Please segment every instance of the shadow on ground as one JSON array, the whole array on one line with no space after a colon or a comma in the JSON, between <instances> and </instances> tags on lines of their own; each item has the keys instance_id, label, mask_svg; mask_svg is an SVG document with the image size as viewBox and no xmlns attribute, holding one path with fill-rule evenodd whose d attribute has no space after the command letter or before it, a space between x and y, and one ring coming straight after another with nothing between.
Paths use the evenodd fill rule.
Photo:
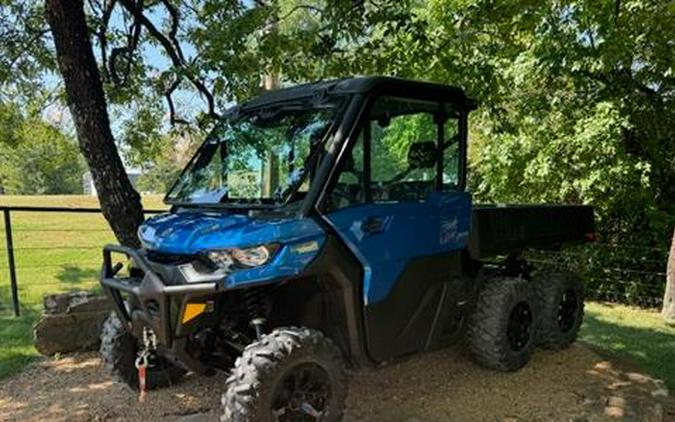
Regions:
<instances>
[{"instance_id":1,"label":"shadow on ground","mask_svg":"<svg viewBox=\"0 0 675 422\"><path fill-rule=\"evenodd\" d=\"M100 271L96 269L88 268L84 269L78 266L67 264L62 266L63 267L55 277L62 282L69 283L79 283L83 281L88 281L94 279L99 279Z\"/></svg>"}]
</instances>

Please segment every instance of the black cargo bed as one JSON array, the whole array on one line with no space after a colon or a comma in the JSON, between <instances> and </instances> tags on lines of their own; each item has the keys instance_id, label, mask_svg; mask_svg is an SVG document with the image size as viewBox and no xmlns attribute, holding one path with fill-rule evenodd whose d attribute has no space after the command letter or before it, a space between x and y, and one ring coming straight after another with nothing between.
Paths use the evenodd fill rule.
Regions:
<instances>
[{"instance_id":1,"label":"black cargo bed","mask_svg":"<svg viewBox=\"0 0 675 422\"><path fill-rule=\"evenodd\" d=\"M595 232L592 206L560 205L474 205L472 213L472 221L469 248L474 258L483 259L507 254L529 248L536 249L556 249L564 244L581 243L591 240Z\"/></svg>"}]
</instances>

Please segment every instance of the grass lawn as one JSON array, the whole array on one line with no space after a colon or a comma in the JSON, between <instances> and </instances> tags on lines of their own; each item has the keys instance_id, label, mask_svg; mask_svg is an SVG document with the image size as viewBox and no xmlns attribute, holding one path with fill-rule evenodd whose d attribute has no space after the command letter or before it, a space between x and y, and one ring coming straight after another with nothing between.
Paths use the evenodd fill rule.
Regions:
<instances>
[{"instance_id":1,"label":"grass lawn","mask_svg":"<svg viewBox=\"0 0 675 422\"><path fill-rule=\"evenodd\" d=\"M19 319L13 317L11 305L4 226L4 221L0 217L0 378L15 373L38 354L32 346L32 325L41 311L41 302L43 294L98 288L97 278L100 270L102 246L107 243L114 243L115 239L102 216L97 214L12 212L11 213L19 293L22 315ZM98 208L99 204L95 196L0 196L0 205L87 207ZM149 209L165 209L160 196L143 197L144 206Z\"/></svg>"},{"instance_id":2,"label":"grass lawn","mask_svg":"<svg viewBox=\"0 0 675 422\"><path fill-rule=\"evenodd\" d=\"M585 322L582 328L580 338L584 341L595 346L608 350L637 364L646 372L658 378L663 379L671 390L675 391L675 328L664 323L658 312L620 305L595 303L587 303Z\"/></svg>"},{"instance_id":3,"label":"grass lawn","mask_svg":"<svg viewBox=\"0 0 675 422\"><path fill-rule=\"evenodd\" d=\"M36 213L12 213L19 292L23 315L19 319L12 317L3 224L0 218L0 340L0 379L16 372L38 355L32 345L32 324L40 313L42 294L96 288L101 259L101 246L115 241L103 217L96 214ZM657 313L624 306L588 303L586 321L582 329L581 339L596 346L610 350L635 362L647 372L665 380L671 389L675 389L675 329L664 324ZM0 205L99 207L96 198L88 196L0 196ZM159 196L143 198L145 208L160 209L164 207Z\"/></svg>"}]
</instances>

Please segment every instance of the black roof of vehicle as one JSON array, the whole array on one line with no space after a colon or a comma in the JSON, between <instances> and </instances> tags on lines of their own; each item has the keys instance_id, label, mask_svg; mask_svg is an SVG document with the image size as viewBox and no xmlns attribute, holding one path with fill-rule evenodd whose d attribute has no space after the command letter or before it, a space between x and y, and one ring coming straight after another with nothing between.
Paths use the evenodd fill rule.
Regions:
<instances>
[{"instance_id":1,"label":"black roof of vehicle","mask_svg":"<svg viewBox=\"0 0 675 422\"><path fill-rule=\"evenodd\" d=\"M462 104L469 109L475 109L476 105L475 100L469 98L461 88L449 85L391 77L377 76L366 76L331 80L299 85L266 92L240 105L242 109L261 107L283 102L309 99L313 97L320 98L349 94L378 93L384 94L391 93L413 97L418 97Z\"/></svg>"}]
</instances>

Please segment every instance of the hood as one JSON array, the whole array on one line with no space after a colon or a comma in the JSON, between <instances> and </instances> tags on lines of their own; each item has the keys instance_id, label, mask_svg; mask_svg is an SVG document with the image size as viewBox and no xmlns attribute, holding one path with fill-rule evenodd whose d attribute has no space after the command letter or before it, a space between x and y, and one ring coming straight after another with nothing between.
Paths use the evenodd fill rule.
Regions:
<instances>
[{"instance_id":1,"label":"hood","mask_svg":"<svg viewBox=\"0 0 675 422\"><path fill-rule=\"evenodd\" d=\"M296 218L280 219L256 218L238 214L231 214L222 211L210 212L186 210L174 213L164 214L149 219L140 226L138 234L143 247L154 251L173 254L192 254L207 250L235 247L247 247L276 242L284 244L308 239L324 234L316 222L308 218Z\"/></svg>"}]
</instances>

